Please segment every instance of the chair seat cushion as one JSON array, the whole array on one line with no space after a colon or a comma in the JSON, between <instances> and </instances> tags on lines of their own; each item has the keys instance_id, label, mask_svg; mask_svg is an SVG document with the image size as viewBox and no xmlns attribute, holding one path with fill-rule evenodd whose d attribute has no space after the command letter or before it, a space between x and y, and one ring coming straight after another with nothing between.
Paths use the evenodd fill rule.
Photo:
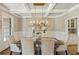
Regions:
<instances>
[{"instance_id":1,"label":"chair seat cushion","mask_svg":"<svg viewBox=\"0 0 79 59\"><path fill-rule=\"evenodd\" d=\"M57 49L56 51L63 51L67 50L67 47L64 45L60 45Z\"/></svg>"}]
</instances>

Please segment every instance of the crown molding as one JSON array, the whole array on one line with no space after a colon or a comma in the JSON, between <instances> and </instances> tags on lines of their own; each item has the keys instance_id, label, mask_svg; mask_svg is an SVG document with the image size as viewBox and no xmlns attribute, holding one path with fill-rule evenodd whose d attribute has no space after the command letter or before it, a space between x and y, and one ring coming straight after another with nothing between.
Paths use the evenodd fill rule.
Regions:
<instances>
[{"instance_id":1,"label":"crown molding","mask_svg":"<svg viewBox=\"0 0 79 59\"><path fill-rule=\"evenodd\" d=\"M60 17L61 17L67 14L67 13L71 13L70 12L77 9L78 7L79 9L79 4L78 4L74 6L67 11L60 15Z\"/></svg>"},{"instance_id":2,"label":"crown molding","mask_svg":"<svg viewBox=\"0 0 79 59\"><path fill-rule=\"evenodd\" d=\"M10 13L8 8L2 4L0 4L0 10L12 16L19 17L18 15Z\"/></svg>"}]
</instances>

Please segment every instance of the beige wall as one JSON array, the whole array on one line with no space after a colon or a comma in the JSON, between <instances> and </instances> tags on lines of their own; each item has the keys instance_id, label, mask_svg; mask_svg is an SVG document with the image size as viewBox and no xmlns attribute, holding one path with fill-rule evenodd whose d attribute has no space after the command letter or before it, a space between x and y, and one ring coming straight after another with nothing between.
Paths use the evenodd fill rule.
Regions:
<instances>
[{"instance_id":1,"label":"beige wall","mask_svg":"<svg viewBox=\"0 0 79 59\"><path fill-rule=\"evenodd\" d=\"M56 20L55 18L55 23L54 30L57 31L65 31L66 25L65 20L62 18L57 18Z\"/></svg>"},{"instance_id":2,"label":"beige wall","mask_svg":"<svg viewBox=\"0 0 79 59\"><path fill-rule=\"evenodd\" d=\"M22 19L18 18L14 18L14 32L18 31L22 31Z\"/></svg>"}]
</instances>

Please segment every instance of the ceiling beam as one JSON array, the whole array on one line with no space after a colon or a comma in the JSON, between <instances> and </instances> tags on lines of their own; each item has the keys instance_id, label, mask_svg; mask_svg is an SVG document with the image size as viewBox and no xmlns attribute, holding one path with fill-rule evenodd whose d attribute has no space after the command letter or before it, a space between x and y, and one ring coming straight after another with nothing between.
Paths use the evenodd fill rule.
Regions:
<instances>
[{"instance_id":1,"label":"ceiling beam","mask_svg":"<svg viewBox=\"0 0 79 59\"><path fill-rule=\"evenodd\" d=\"M31 11L28 6L25 5L25 3L22 3L22 4L24 8L31 16L32 18L32 15L30 11Z\"/></svg>"},{"instance_id":2,"label":"ceiling beam","mask_svg":"<svg viewBox=\"0 0 79 59\"><path fill-rule=\"evenodd\" d=\"M26 9L17 10L13 9L10 9L9 12L12 13L28 13L30 12L26 11Z\"/></svg>"},{"instance_id":3,"label":"ceiling beam","mask_svg":"<svg viewBox=\"0 0 79 59\"><path fill-rule=\"evenodd\" d=\"M16 10L12 9L9 11L12 13L46 13L46 10L43 11L38 9L36 12L33 8L32 10L28 12L28 11L24 9L20 10ZM69 9L53 9L55 10L48 12L51 13L56 13L65 12Z\"/></svg>"},{"instance_id":4,"label":"ceiling beam","mask_svg":"<svg viewBox=\"0 0 79 59\"><path fill-rule=\"evenodd\" d=\"M51 10L55 7L56 3L50 3L50 4L44 17L47 17Z\"/></svg>"},{"instance_id":5,"label":"ceiling beam","mask_svg":"<svg viewBox=\"0 0 79 59\"><path fill-rule=\"evenodd\" d=\"M69 9L55 9L50 12L51 13L58 13L65 12Z\"/></svg>"},{"instance_id":6,"label":"ceiling beam","mask_svg":"<svg viewBox=\"0 0 79 59\"><path fill-rule=\"evenodd\" d=\"M57 18L61 16L62 15L59 15L55 16L49 16L46 18ZM31 18L33 17L27 16L22 16L22 18ZM40 18L40 16L36 17L39 18Z\"/></svg>"}]
</instances>

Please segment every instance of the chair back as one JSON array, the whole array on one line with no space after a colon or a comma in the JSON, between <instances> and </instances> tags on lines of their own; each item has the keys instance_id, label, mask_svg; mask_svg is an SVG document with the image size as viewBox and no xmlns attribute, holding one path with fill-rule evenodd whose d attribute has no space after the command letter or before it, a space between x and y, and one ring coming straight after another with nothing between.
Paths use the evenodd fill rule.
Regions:
<instances>
[{"instance_id":1,"label":"chair back","mask_svg":"<svg viewBox=\"0 0 79 59\"><path fill-rule=\"evenodd\" d=\"M20 41L22 36L22 33L20 32L14 32L13 35L15 39L16 42Z\"/></svg>"},{"instance_id":2,"label":"chair back","mask_svg":"<svg viewBox=\"0 0 79 59\"><path fill-rule=\"evenodd\" d=\"M32 39L33 38L28 37L27 38L23 38L21 39L22 49L22 54L25 55L34 55L34 43Z\"/></svg>"},{"instance_id":3,"label":"chair back","mask_svg":"<svg viewBox=\"0 0 79 59\"><path fill-rule=\"evenodd\" d=\"M44 37L42 41L41 39L41 45L42 55L53 55L54 53L54 40L48 39L44 39Z\"/></svg>"},{"instance_id":4,"label":"chair back","mask_svg":"<svg viewBox=\"0 0 79 59\"><path fill-rule=\"evenodd\" d=\"M13 44L16 43L14 36L13 35L8 37L10 38L7 40L9 40L9 44Z\"/></svg>"}]
</instances>

